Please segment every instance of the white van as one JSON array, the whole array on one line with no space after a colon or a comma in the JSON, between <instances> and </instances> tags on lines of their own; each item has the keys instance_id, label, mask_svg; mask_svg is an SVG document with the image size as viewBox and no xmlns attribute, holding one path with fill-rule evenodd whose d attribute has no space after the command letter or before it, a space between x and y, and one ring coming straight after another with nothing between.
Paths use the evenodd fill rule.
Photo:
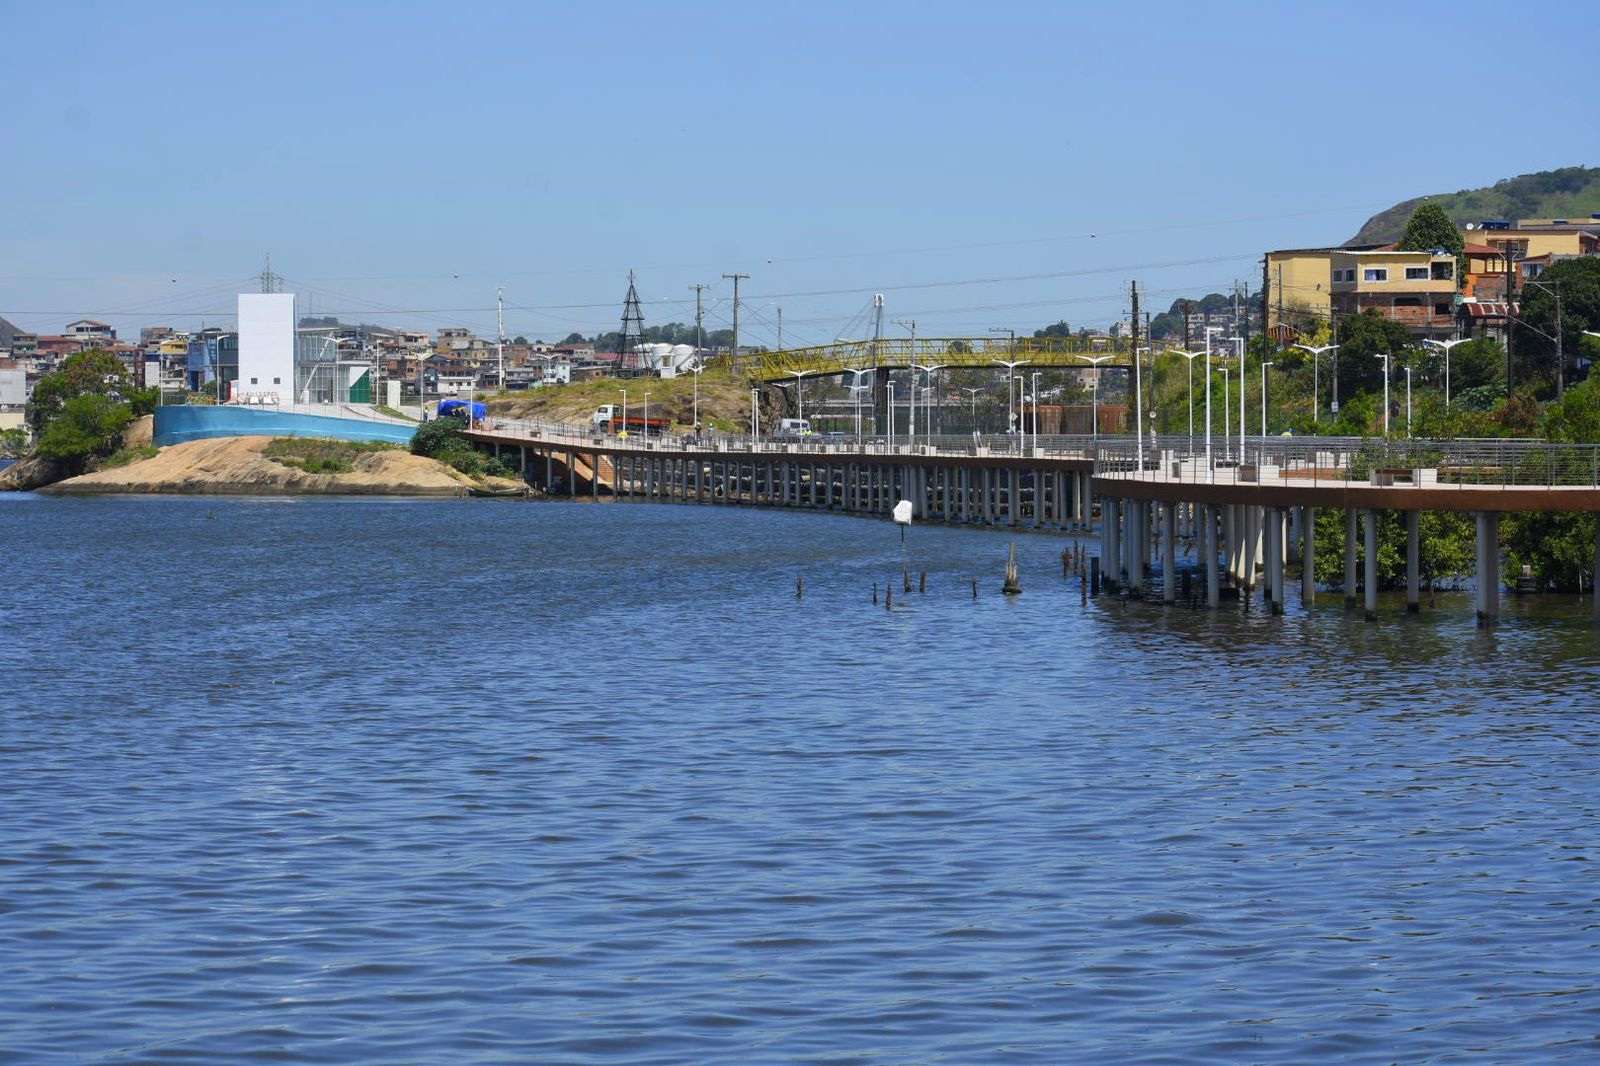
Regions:
<instances>
[{"instance_id":1,"label":"white van","mask_svg":"<svg viewBox=\"0 0 1600 1066\"><path fill-rule=\"evenodd\" d=\"M808 420L793 418L782 418L771 435L776 438L809 436L812 432L811 426Z\"/></svg>"}]
</instances>

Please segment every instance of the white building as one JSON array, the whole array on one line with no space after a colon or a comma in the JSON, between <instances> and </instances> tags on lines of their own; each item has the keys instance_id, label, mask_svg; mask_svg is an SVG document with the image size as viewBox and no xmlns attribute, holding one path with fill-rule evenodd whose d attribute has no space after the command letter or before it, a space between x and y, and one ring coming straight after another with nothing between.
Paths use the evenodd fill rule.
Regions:
<instances>
[{"instance_id":1,"label":"white building","mask_svg":"<svg viewBox=\"0 0 1600 1066\"><path fill-rule=\"evenodd\" d=\"M260 402L266 398L276 402L292 402L294 397L296 361L295 296L290 293L261 293L238 295L239 368L234 398L238 402Z\"/></svg>"}]
</instances>

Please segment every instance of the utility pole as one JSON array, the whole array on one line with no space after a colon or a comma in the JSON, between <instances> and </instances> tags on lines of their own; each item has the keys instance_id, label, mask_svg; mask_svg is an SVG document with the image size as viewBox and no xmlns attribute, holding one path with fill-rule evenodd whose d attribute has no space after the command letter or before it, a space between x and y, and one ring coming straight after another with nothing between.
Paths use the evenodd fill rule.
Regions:
<instances>
[{"instance_id":1,"label":"utility pole","mask_svg":"<svg viewBox=\"0 0 1600 1066\"><path fill-rule=\"evenodd\" d=\"M503 349L505 337L503 309L503 287L497 287L497 340L498 388L503 392L505 385L505 370Z\"/></svg>"},{"instance_id":2,"label":"utility pole","mask_svg":"<svg viewBox=\"0 0 1600 1066\"><path fill-rule=\"evenodd\" d=\"M915 320L894 320L896 324L908 329L910 333L910 342L911 350L907 360L909 367L908 371L910 404L908 442L915 444L915 420L917 399L916 364L917 353L915 347L916 325Z\"/></svg>"},{"instance_id":3,"label":"utility pole","mask_svg":"<svg viewBox=\"0 0 1600 1066\"><path fill-rule=\"evenodd\" d=\"M732 358L737 364L739 345L739 312L740 308L739 285L741 280L748 279L751 275L736 273L730 274L724 273L721 278L733 281L734 293L732 319Z\"/></svg>"},{"instance_id":4,"label":"utility pole","mask_svg":"<svg viewBox=\"0 0 1600 1066\"><path fill-rule=\"evenodd\" d=\"M1192 301L1185 299L1181 301L1181 311L1183 322L1183 347L1186 351L1191 350L1190 316L1192 312Z\"/></svg>"},{"instance_id":5,"label":"utility pole","mask_svg":"<svg viewBox=\"0 0 1600 1066\"><path fill-rule=\"evenodd\" d=\"M709 287L703 283L690 286L694 291L696 296L696 311L695 315L696 329L696 362L700 361L700 352L704 345L703 320L703 291Z\"/></svg>"},{"instance_id":6,"label":"utility pole","mask_svg":"<svg viewBox=\"0 0 1600 1066\"><path fill-rule=\"evenodd\" d=\"M1139 295L1136 281L1130 281L1131 309L1131 346L1134 363L1133 387L1135 398L1136 423L1142 416L1142 395L1139 369L1140 325ZM1139 443L1140 458L1142 464L1142 438L1143 428L1142 424L1136 424L1136 439Z\"/></svg>"}]
</instances>

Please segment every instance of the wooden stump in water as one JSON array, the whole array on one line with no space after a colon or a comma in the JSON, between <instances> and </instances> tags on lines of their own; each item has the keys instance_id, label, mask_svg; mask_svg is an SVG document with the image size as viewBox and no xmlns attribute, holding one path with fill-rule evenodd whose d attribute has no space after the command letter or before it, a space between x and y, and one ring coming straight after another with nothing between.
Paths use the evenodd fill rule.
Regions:
<instances>
[{"instance_id":1,"label":"wooden stump in water","mask_svg":"<svg viewBox=\"0 0 1600 1066\"><path fill-rule=\"evenodd\" d=\"M1023 592L1018 579L1018 574L1015 562L1014 542L1010 547L1006 566L1005 579L1002 589L1003 594L1016 595Z\"/></svg>"}]
</instances>

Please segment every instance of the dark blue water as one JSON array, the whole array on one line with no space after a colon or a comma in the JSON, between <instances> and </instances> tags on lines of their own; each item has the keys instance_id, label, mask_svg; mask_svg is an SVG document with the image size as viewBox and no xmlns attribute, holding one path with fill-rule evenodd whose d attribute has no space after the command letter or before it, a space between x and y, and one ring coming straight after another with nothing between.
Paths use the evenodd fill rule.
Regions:
<instances>
[{"instance_id":1,"label":"dark blue water","mask_svg":"<svg viewBox=\"0 0 1600 1066\"><path fill-rule=\"evenodd\" d=\"M408 1063L1593 1062L1600 1054L1600 800L1596 633L1574 600L1517 604L1498 630L1480 633L1462 596L1417 619L1347 620L1338 604L1276 619L1095 601L1060 579L1059 538L1017 537L1025 595L998 596L1007 535L914 528L909 564L930 583L893 612L870 606L872 581L899 581L902 553L892 526L842 517L653 506L374 501L62 500L0 495L6 588L0 614L0 1062Z\"/></svg>"}]
</instances>

